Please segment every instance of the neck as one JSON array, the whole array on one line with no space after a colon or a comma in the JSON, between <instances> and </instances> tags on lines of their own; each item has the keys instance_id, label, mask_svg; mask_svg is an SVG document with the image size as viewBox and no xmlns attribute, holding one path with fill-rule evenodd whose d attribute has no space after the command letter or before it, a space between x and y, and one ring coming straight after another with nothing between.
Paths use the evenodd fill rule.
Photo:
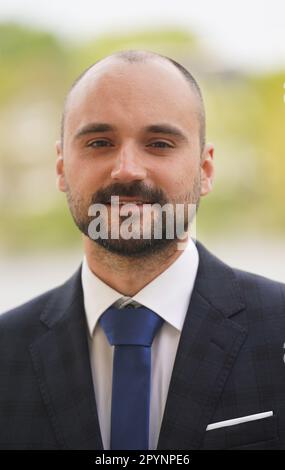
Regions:
<instances>
[{"instance_id":1,"label":"neck","mask_svg":"<svg viewBox=\"0 0 285 470\"><path fill-rule=\"evenodd\" d=\"M128 257L116 254L109 251L85 236L83 238L84 250L89 268L95 275L108 285L124 295L133 296L165 270L183 253L183 250L177 248L177 241L170 244L160 251L155 253L138 258L134 257Z\"/></svg>"}]
</instances>

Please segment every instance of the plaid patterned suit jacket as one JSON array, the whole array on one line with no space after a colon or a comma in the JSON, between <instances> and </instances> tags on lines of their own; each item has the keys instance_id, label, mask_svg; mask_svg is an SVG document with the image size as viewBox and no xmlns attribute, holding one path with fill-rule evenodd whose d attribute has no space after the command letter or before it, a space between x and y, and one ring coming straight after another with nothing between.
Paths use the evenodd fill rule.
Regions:
<instances>
[{"instance_id":1,"label":"plaid patterned suit jacket","mask_svg":"<svg viewBox=\"0 0 285 470\"><path fill-rule=\"evenodd\" d=\"M200 260L196 281L179 343L168 393L157 449L161 450L224 449L285 449L285 366L284 362L285 322L285 285L261 276L232 268L222 262L197 241ZM76 273L65 283L0 316L0 449L84 449L103 450L91 373L81 282L81 266ZM253 421L207 430L209 424L260 413L272 411L272 416Z\"/></svg>"}]
</instances>

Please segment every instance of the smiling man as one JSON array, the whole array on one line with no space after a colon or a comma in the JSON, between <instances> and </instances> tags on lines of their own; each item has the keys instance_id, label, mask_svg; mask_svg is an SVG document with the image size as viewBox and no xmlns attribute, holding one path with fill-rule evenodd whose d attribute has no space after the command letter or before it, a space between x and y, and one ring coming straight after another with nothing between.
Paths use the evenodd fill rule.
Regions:
<instances>
[{"instance_id":1,"label":"smiling man","mask_svg":"<svg viewBox=\"0 0 285 470\"><path fill-rule=\"evenodd\" d=\"M65 192L72 217L82 233L84 253L82 264L74 275L62 285L1 316L0 369L1 374L0 449L172 449L269 449L285 447L285 412L284 408L285 368L283 359L285 335L285 285L260 276L232 268L218 259L194 238L192 223L201 198L212 190L214 145L205 142L205 113L200 89L192 75L183 67L171 59L147 51L126 51L114 54L92 65L76 80L66 98L62 120L61 140L56 143L57 156L56 167L58 189Z\"/></svg>"},{"instance_id":2,"label":"smiling man","mask_svg":"<svg viewBox=\"0 0 285 470\"><path fill-rule=\"evenodd\" d=\"M115 55L103 60L87 70L75 84L67 97L62 126L62 139L57 145L58 158L57 162L58 184L61 191L66 191L70 209L76 224L85 235L84 240L85 252L89 267L104 281L126 295L133 295L168 267L181 254L177 248L176 237L171 238L129 239L99 238L96 243L88 237L88 228L90 221L88 210L91 204L101 203L108 204L113 194L119 196L121 202L141 202L145 203L198 205L200 196L208 193L211 188L213 173L213 146L205 143L204 106L199 88L193 78L182 73L180 69L168 60L153 54L128 52ZM114 267L114 263L120 266L120 277ZM113 222L109 218L109 229ZM142 259L147 259L147 263L142 263Z\"/></svg>"}]
</instances>

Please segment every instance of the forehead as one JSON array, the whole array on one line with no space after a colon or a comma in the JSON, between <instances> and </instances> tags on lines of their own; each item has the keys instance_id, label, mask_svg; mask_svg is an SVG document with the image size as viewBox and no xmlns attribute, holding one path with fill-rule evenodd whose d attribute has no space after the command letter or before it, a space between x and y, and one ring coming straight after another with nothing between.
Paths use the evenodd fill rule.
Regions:
<instances>
[{"instance_id":1,"label":"forehead","mask_svg":"<svg viewBox=\"0 0 285 470\"><path fill-rule=\"evenodd\" d=\"M118 127L126 125L135 128L141 127L163 121L179 124L185 127L193 127L197 126L200 102L197 96L183 75L170 63L164 60L155 59L137 63L127 63L121 60L107 59L90 69L85 75L75 86L71 92L66 105L65 127L67 132L73 133L80 127L93 122L105 122L114 124Z\"/></svg>"}]
</instances>

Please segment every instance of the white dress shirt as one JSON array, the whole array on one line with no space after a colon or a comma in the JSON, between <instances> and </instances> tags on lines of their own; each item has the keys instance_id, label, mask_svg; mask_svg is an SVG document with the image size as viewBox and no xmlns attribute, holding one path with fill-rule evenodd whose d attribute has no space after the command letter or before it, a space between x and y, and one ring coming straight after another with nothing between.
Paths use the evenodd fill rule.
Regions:
<instances>
[{"instance_id":1,"label":"white dress shirt","mask_svg":"<svg viewBox=\"0 0 285 470\"><path fill-rule=\"evenodd\" d=\"M132 299L149 308L162 317L165 321L155 337L152 345L151 360L150 425L149 430L149 449L153 450L157 448L158 440L171 377L179 341L196 276L199 262L198 252L194 241L190 238L186 247L179 257L163 272L138 292ZM104 449L110 450L111 412L112 384L112 371L114 347L109 344L104 332L98 321L101 314L115 302L122 298L122 294L118 292L101 280L91 271L84 255L82 269L82 281L84 300L88 329L88 340L93 381L99 422Z\"/></svg>"}]
</instances>

